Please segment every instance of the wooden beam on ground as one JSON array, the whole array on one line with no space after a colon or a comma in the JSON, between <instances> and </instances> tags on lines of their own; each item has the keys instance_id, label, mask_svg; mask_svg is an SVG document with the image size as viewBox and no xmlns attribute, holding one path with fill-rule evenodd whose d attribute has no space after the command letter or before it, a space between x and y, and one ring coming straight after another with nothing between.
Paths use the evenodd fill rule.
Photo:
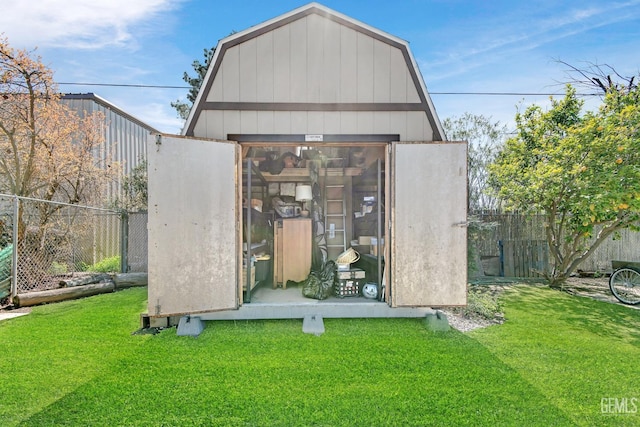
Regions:
<instances>
[{"instance_id":1,"label":"wooden beam on ground","mask_svg":"<svg viewBox=\"0 0 640 427\"><path fill-rule=\"evenodd\" d=\"M117 289L132 287L147 286L148 282L148 273L138 272L140 273L122 273L116 274L114 278L115 284Z\"/></svg>"},{"instance_id":2,"label":"wooden beam on ground","mask_svg":"<svg viewBox=\"0 0 640 427\"><path fill-rule=\"evenodd\" d=\"M58 283L62 287L72 287L79 286L107 281L112 280L112 278L109 274L103 273L97 273L95 274L89 274L70 278L62 280Z\"/></svg>"}]
</instances>

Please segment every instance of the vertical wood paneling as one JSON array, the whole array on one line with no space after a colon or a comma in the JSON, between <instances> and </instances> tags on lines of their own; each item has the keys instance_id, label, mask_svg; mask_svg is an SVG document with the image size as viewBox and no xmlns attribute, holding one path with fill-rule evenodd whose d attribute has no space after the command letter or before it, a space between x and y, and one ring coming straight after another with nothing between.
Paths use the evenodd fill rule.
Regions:
<instances>
[{"instance_id":1,"label":"vertical wood paneling","mask_svg":"<svg viewBox=\"0 0 640 427\"><path fill-rule=\"evenodd\" d=\"M324 78L323 73L324 49L323 18L317 15L310 15L306 18L307 24L307 50L306 57L307 61L306 102L321 102L321 93L324 88L323 82Z\"/></svg>"},{"instance_id":2,"label":"vertical wood paneling","mask_svg":"<svg viewBox=\"0 0 640 427\"><path fill-rule=\"evenodd\" d=\"M209 112L206 114L201 114L199 118L194 127L194 135L198 136L202 136L207 135L211 138L217 138L217 135L223 131L223 127L215 127L209 125ZM217 111L214 113L220 113L220 116L222 116L222 112Z\"/></svg>"},{"instance_id":3,"label":"vertical wood paneling","mask_svg":"<svg viewBox=\"0 0 640 427\"><path fill-rule=\"evenodd\" d=\"M352 29L342 26L340 32L340 86L339 102L352 103L357 101L358 86L357 85L358 71L357 64L358 66L357 55L358 51L357 46L357 33Z\"/></svg>"},{"instance_id":4,"label":"vertical wood paneling","mask_svg":"<svg viewBox=\"0 0 640 427\"><path fill-rule=\"evenodd\" d=\"M227 50L224 56L224 60L221 65L220 70L222 74L222 91L223 95L222 97L224 102L239 102L239 86L240 82L239 77L239 50L237 46Z\"/></svg>"},{"instance_id":5,"label":"vertical wood paneling","mask_svg":"<svg viewBox=\"0 0 640 427\"><path fill-rule=\"evenodd\" d=\"M275 134L275 129L274 125L275 123L275 115L273 111L257 111L257 124L258 128L256 133L261 134Z\"/></svg>"},{"instance_id":6,"label":"vertical wood paneling","mask_svg":"<svg viewBox=\"0 0 640 427\"><path fill-rule=\"evenodd\" d=\"M341 122L340 124L341 128L341 133L347 134L351 134L358 133L358 112L343 111L345 112L340 112Z\"/></svg>"},{"instance_id":7,"label":"vertical wood paneling","mask_svg":"<svg viewBox=\"0 0 640 427\"><path fill-rule=\"evenodd\" d=\"M367 111L363 111L361 112L357 112L357 133L365 134L370 133L373 128L374 124L374 113Z\"/></svg>"},{"instance_id":8,"label":"vertical wood paneling","mask_svg":"<svg viewBox=\"0 0 640 427\"><path fill-rule=\"evenodd\" d=\"M390 102L398 103L407 102L407 79L410 77L401 51L396 48L390 48Z\"/></svg>"},{"instance_id":9,"label":"vertical wood paneling","mask_svg":"<svg viewBox=\"0 0 640 427\"><path fill-rule=\"evenodd\" d=\"M290 100L293 102L307 102L307 37L306 18L292 22L290 25L290 44L291 48L289 55L291 68L289 89L290 93Z\"/></svg>"},{"instance_id":10,"label":"vertical wood paneling","mask_svg":"<svg viewBox=\"0 0 640 427\"><path fill-rule=\"evenodd\" d=\"M256 111L240 111L240 133L247 134L254 134L258 133L258 119Z\"/></svg>"},{"instance_id":11,"label":"vertical wood paneling","mask_svg":"<svg viewBox=\"0 0 640 427\"><path fill-rule=\"evenodd\" d=\"M390 127L390 116L389 112L373 112L373 133L384 134L388 134L393 133Z\"/></svg>"},{"instance_id":12,"label":"vertical wood paneling","mask_svg":"<svg viewBox=\"0 0 640 427\"><path fill-rule=\"evenodd\" d=\"M303 134L307 133L308 126L307 119L307 112L303 111L293 111L289 114L291 114L291 133L296 134Z\"/></svg>"},{"instance_id":13,"label":"vertical wood paneling","mask_svg":"<svg viewBox=\"0 0 640 427\"><path fill-rule=\"evenodd\" d=\"M207 95L207 102L223 102L223 89L222 91L223 85L222 70L218 70L220 71L213 77L213 82L210 90Z\"/></svg>"},{"instance_id":14,"label":"vertical wood paneling","mask_svg":"<svg viewBox=\"0 0 640 427\"><path fill-rule=\"evenodd\" d=\"M291 116L291 112L287 111L274 111L274 132L272 133L277 133L288 134L292 133Z\"/></svg>"},{"instance_id":15,"label":"vertical wood paneling","mask_svg":"<svg viewBox=\"0 0 640 427\"><path fill-rule=\"evenodd\" d=\"M274 80L273 95L274 102L289 102L291 98L289 89L291 77L290 29L288 25L276 29L272 32L273 36L273 52L274 56L273 67L273 76Z\"/></svg>"},{"instance_id":16,"label":"vertical wood paneling","mask_svg":"<svg viewBox=\"0 0 640 427\"><path fill-rule=\"evenodd\" d=\"M307 113L307 130L303 133L318 134L329 133L325 131L324 116L324 112L317 112L313 111Z\"/></svg>"},{"instance_id":17,"label":"vertical wood paneling","mask_svg":"<svg viewBox=\"0 0 640 427\"><path fill-rule=\"evenodd\" d=\"M374 102L387 103L390 101L390 87L391 81L390 70L391 48L388 44L375 40L373 45L374 49L373 84L373 88Z\"/></svg>"},{"instance_id":18,"label":"vertical wood paneling","mask_svg":"<svg viewBox=\"0 0 640 427\"><path fill-rule=\"evenodd\" d=\"M425 112L420 112L420 115L422 119L423 125L423 136L422 140L428 141L432 141L433 139L433 129Z\"/></svg>"},{"instance_id":19,"label":"vertical wood paneling","mask_svg":"<svg viewBox=\"0 0 640 427\"><path fill-rule=\"evenodd\" d=\"M407 126L406 141L413 141L430 140L425 138L424 125L423 116L425 116L425 112L418 112L412 111L406 113L407 119Z\"/></svg>"},{"instance_id":20,"label":"vertical wood paneling","mask_svg":"<svg viewBox=\"0 0 640 427\"><path fill-rule=\"evenodd\" d=\"M257 96L256 100L259 102L273 102L274 98L274 32L269 32L257 38Z\"/></svg>"},{"instance_id":21,"label":"vertical wood paneling","mask_svg":"<svg viewBox=\"0 0 640 427\"><path fill-rule=\"evenodd\" d=\"M390 129L393 129L393 132L399 134L401 140L410 140L406 137L407 133L408 120L406 112L389 112L389 123Z\"/></svg>"},{"instance_id":22,"label":"vertical wood paneling","mask_svg":"<svg viewBox=\"0 0 640 427\"><path fill-rule=\"evenodd\" d=\"M323 81L323 86L321 92L321 102L334 103L339 102L340 82L341 75L340 70L340 66L341 50L340 46L341 36L340 25L332 21L324 20L323 33L324 46L323 51L324 58L321 72Z\"/></svg>"},{"instance_id":23,"label":"vertical wood paneling","mask_svg":"<svg viewBox=\"0 0 640 427\"><path fill-rule=\"evenodd\" d=\"M420 102L419 89L415 84L409 73L409 69L405 65L406 81L407 88L406 89L407 97L406 102L409 103L416 103Z\"/></svg>"},{"instance_id":24,"label":"vertical wood paneling","mask_svg":"<svg viewBox=\"0 0 640 427\"><path fill-rule=\"evenodd\" d=\"M224 110L223 113L223 121L224 125L222 134L220 136L221 139L226 139L228 134L233 133L239 133L241 128L240 112L236 110Z\"/></svg>"},{"instance_id":25,"label":"vertical wood paneling","mask_svg":"<svg viewBox=\"0 0 640 427\"><path fill-rule=\"evenodd\" d=\"M373 102L374 84L374 78L372 70L374 69L374 40L370 37L361 33L357 33L357 102Z\"/></svg>"},{"instance_id":26,"label":"vertical wood paneling","mask_svg":"<svg viewBox=\"0 0 640 427\"><path fill-rule=\"evenodd\" d=\"M316 14L311 14L227 49L211 92L219 92L223 95L209 95L210 99L226 102L357 103L421 102L401 49ZM270 129L274 133L329 133L327 126L344 133L399 133L401 140L425 141L433 139L433 131L424 112L409 111L380 113L366 112L342 112L328 120L326 114L317 115L310 112L295 112L284 116L276 114L242 115L242 119L224 117L224 130L208 135L223 138L229 133L248 133L249 129ZM206 125L207 132L215 125Z\"/></svg>"},{"instance_id":27,"label":"vertical wood paneling","mask_svg":"<svg viewBox=\"0 0 640 427\"><path fill-rule=\"evenodd\" d=\"M341 119L340 112L324 112L324 129L323 133L330 134L339 134L343 133L341 129Z\"/></svg>"},{"instance_id":28,"label":"vertical wood paneling","mask_svg":"<svg viewBox=\"0 0 640 427\"><path fill-rule=\"evenodd\" d=\"M239 54L239 92L240 102L255 102L257 98L257 77L258 73L257 68L257 39L250 39L238 46Z\"/></svg>"}]
</instances>

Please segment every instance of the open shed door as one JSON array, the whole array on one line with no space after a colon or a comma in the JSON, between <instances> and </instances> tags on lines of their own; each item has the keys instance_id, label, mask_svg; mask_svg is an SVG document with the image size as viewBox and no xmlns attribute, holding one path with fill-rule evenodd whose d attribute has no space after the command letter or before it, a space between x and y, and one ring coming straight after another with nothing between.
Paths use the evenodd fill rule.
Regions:
<instances>
[{"instance_id":1,"label":"open shed door","mask_svg":"<svg viewBox=\"0 0 640 427\"><path fill-rule=\"evenodd\" d=\"M237 308L238 300L237 271L237 249L236 213L238 209L238 197L236 168L239 146L235 143L162 135L150 140L148 147L148 210L149 262L148 311L151 316L177 315Z\"/></svg>"},{"instance_id":2,"label":"open shed door","mask_svg":"<svg viewBox=\"0 0 640 427\"><path fill-rule=\"evenodd\" d=\"M391 234L392 238L391 269L392 276L391 291L391 306L429 307L466 304L467 270L467 232L466 228L467 200L467 146L465 142L455 143L394 143L392 147L392 184L393 194Z\"/></svg>"}]
</instances>

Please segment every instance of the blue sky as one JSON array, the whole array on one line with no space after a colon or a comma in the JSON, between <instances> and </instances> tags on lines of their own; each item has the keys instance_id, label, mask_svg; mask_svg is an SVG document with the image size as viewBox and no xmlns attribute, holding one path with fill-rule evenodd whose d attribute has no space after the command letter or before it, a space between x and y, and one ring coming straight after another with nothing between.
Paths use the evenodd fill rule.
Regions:
<instances>
[{"instance_id":1,"label":"blue sky","mask_svg":"<svg viewBox=\"0 0 640 427\"><path fill-rule=\"evenodd\" d=\"M408 41L441 120L468 112L484 115L512 127L515 111L533 103L547 105L548 95L522 95L494 96L437 94L443 92L560 93L568 78L567 67L558 63L558 59L580 67L588 63L609 64L625 76L638 75L640 68L640 0L604 2L600 0L482 1L458 0L326 0L319 3L348 16ZM3 0L0 29L12 47L36 51L54 72L58 83L92 83L101 85L60 85L61 92L70 93L93 92L163 132L179 133L182 125L170 105L172 101L185 98L188 89L108 86L103 85L185 86L182 76L185 70L192 74L191 64L194 59L203 60L203 49L214 47L219 39L270 19L308 3L304 1L278 0L244 0L224 1L190 0L112 0L100 2L81 0L33 0L28 2ZM587 108L595 108L598 100L591 97Z\"/></svg>"}]
</instances>

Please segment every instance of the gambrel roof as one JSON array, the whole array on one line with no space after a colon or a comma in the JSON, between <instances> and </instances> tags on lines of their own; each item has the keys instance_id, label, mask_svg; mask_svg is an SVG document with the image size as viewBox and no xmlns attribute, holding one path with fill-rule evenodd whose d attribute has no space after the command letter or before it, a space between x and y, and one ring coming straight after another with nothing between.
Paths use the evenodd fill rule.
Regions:
<instances>
[{"instance_id":1,"label":"gambrel roof","mask_svg":"<svg viewBox=\"0 0 640 427\"><path fill-rule=\"evenodd\" d=\"M374 133L399 134L406 140L443 140L444 133L419 70L406 41L405 41L314 2L223 39L219 43L183 131L184 135L226 139L231 134L336 133Z\"/></svg>"}]
</instances>

